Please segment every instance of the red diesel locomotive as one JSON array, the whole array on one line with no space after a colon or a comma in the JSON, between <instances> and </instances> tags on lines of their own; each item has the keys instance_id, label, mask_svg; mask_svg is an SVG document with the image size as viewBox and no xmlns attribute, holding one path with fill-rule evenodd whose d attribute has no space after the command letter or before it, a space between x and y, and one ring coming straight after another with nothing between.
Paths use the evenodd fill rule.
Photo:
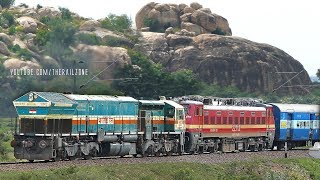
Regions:
<instances>
[{"instance_id":1,"label":"red diesel locomotive","mask_svg":"<svg viewBox=\"0 0 320 180\"><path fill-rule=\"evenodd\" d=\"M257 151L266 149L272 147L274 137L275 127L272 110L272 106L263 104L252 106L246 106L218 104L213 105L212 103L204 105L202 102L186 100L186 101L178 102L186 108L186 134L185 151L191 153L214 152L218 151L227 152L248 151L246 150Z\"/></svg>"}]
</instances>

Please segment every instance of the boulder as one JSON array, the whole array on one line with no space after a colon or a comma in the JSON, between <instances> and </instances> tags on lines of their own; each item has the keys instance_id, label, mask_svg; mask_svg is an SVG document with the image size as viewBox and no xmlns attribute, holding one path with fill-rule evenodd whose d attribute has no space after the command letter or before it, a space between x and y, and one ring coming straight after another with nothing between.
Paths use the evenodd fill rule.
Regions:
<instances>
[{"instance_id":1,"label":"boulder","mask_svg":"<svg viewBox=\"0 0 320 180\"><path fill-rule=\"evenodd\" d=\"M217 27L216 22L216 18L211 14L209 14L199 10L196 10L191 16L191 21L193 24L197 24L199 25L205 29L210 32L213 32Z\"/></svg>"},{"instance_id":2,"label":"boulder","mask_svg":"<svg viewBox=\"0 0 320 180\"><path fill-rule=\"evenodd\" d=\"M266 93L270 92L277 86L279 86L279 82L285 82L287 79L287 75L274 73L281 71L300 71L304 68L298 61L283 51L275 47L265 44L256 43L243 38L228 36L223 36L212 34L202 34L192 37L177 34L170 34L166 36L162 33L156 33L150 32L148 33L142 33L141 43L135 46L135 48L151 58L152 61L161 63L168 71L173 72L182 69L191 69L201 80L211 84L215 84L223 86L233 85L244 91ZM304 72L287 84L288 86L296 84L306 84L311 83L308 73ZM285 93L297 93L297 88L280 88Z\"/></svg>"},{"instance_id":3,"label":"boulder","mask_svg":"<svg viewBox=\"0 0 320 180\"><path fill-rule=\"evenodd\" d=\"M19 10L22 16L26 16L36 19L40 19L40 16L39 15L34 8L22 8Z\"/></svg>"},{"instance_id":4,"label":"boulder","mask_svg":"<svg viewBox=\"0 0 320 180\"><path fill-rule=\"evenodd\" d=\"M96 30L92 31L95 34L100 38L103 43L110 43L112 41L116 41L116 42L119 46L121 45L131 47L133 46L133 44L130 40L125 37L121 35L119 35L109 30L102 28L97 27ZM82 30L81 32L83 32Z\"/></svg>"},{"instance_id":5,"label":"boulder","mask_svg":"<svg viewBox=\"0 0 320 180\"><path fill-rule=\"evenodd\" d=\"M117 66L123 66L127 64L131 64L131 60L125 48L118 47L98 46L93 46L82 44L78 44L80 45L77 45L74 51L77 54L79 54L86 57L87 62L89 65L89 72L98 72L103 71L103 72L99 78L103 80L104 79L112 79L113 75L113 72ZM107 70L103 70L109 67Z\"/></svg>"},{"instance_id":6,"label":"boulder","mask_svg":"<svg viewBox=\"0 0 320 180\"><path fill-rule=\"evenodd\" d=\"M198 4L200 3L194 2L190 4L190 7L196 10L203 8L202 7L202 5Z\"/></svg>"},{"instance_id":7,"label":"boulder","mask_svg":"<svg viewBox=\"0 0 320 180\"><path fill-rule=\"evenodd\" d=\"M196 36L197 35L206 33L210 33L202 27L198 25L188 22L182 22L181 25L181 29L184 29L190 32L194 32Z\"/></svg>"},{"instance_id":8,"label":"boulder","mask_svg":"<svg viewBox=\"0 0 320 180\"><path fill-rule=\"evenodd\" d=\"M23 31L26 33L35 33L37 29L37 25L41 23L37 20L33 18L25 16L22 16L15 20L19 23L19 26L20 24L23 28Z\"/></svg>"},{"instance_id":9,"label":"boulder","mask_svg":"<svg viewBox=\"0 0 320 180\"><path fill-rule=\"evenodd\" d=\"M141 30L145 26L143 23L147 18L155 21L157 24L152 26L151 31L157 32L161 32L169 27L185 29L195 33L195 34L212 33L222 35L232 35L228 22L225 18L216 14L212 13L209 8L203 8L199 3L193 3L189 6L182 4L177 5L175 4L169 4L149 3L140 9L136 16L135 20L136 20L137 29Z\"/></svg>"},{"instance_id":10,"label":"boulder","mask_svg":"<svg viewBox=\"0 0 320 180\"><path fill-rule=\"evenodd\" d=\"M40 17L42 17L46 16L51 18L54 17L59 17L61 16L61 12L58 10L52 7L43 7L39 9L37 10L39 11L37 11Z\"/></svg>"},{"instance_id":11,"label":"boulder","mask_svg":"<svg viewBox=\"0 0 320 180\"><path fill-rule=\"evenodd\" d=\"M4 42L7 46L11 46L12 44L12 39L11 39L9 35L8 37L8 35L4 33L0 33L0 41Z\"/></svg>"},{"instance_id":12,"label":"boulder","mask_svg":"<svg viewBox=\"0 0 320 180\"><path fill-rule=\"evenodd\" d=\"M79 29L81 30L79 31L92 31L96 30L96 28L101 26L100 22L99 22L95 20L90 20L86 21L82 24L81 25Z\"/></svg>"},{"instance_id":13,"label":"boulder","mask_svg":"<svg viewBox=\"0 0 320 180\"><path fill-rule=\"evenodd\" d=\"M148 17L149 12L155 7L156 3L152 2L149 3L141 8L136 15L135 20L137 29L142 29L140 28L144 27L144 20L147 16Z\"/></svg>"},{"instance_id":14,"label":"boulder","mask_svg":"<svg viewBox=\"0 0 320 180\"><path fill-rule=\"evenodd\" d=\"M37 69L41 67L38 62L34 61L24 61L19 59L13 58L6 60L3 64L6 69Z\"/></svg>"},{"instance_id":15,"label":"boulder","mask_svg":"<svg viewBox=\"0 0 320 180\"><path fill-rule=\"evenodd\" d=\"M10 55L10 52L7 46L4 42L0 41L0 54L2 54L8 56Z\"/></svg>"}]
</instances>

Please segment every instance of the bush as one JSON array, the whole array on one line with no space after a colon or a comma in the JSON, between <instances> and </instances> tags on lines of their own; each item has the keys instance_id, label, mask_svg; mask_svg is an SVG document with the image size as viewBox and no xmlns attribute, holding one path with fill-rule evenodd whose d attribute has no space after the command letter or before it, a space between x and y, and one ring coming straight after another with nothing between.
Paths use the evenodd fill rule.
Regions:
<instances>
[{"instance_id":1,"label":"bush","mask_svg":"<svg viewBox=\"0 0 320 180\"><path fill-rule=\"evenodd\" d=\"M4 26L5 24L10 27L11 26L15 24L15 19L13 15L14 14L12 14L6 10L5 10L1 12L0 17L0 26Z\"/></svg>"},{"instance_id":2,"label":"bush","mask_svg":"<svg viewBox=\"0 0 320 180\"><path fill-rule=\"evenodd\" d=\"M8 34L11 35L17 34L16 33L16 27L13 25L12 27L11 25L8 31Z\"/></svg>"},{"instance_id":3,"label":"bush","mask_svg":"<svg viewBox=\"0 0 320 180\"><path fill-rule=\"evenodd\" d=\"M50 37L50 33L48 29L44 28L41 28L37 30L35 40L36 44L40 46L45 46L47 42L48 42Z\"/></svg>"},{"instance_id":4,"label":"bush","mask_svg":"<svg viewBox=\"0 0 320 180\"><path fill-rule=\"evenodd\" d=\"M222 29L218 27L219 28L215 28L217 29L213 31L212 34L222 35L226 35L226 34Z\"/></svg>"},{"instance_id":5,"label":"bush","mask_svg":"<svg viewBox=\"0 0 320 180\"><path fill-rule=\"evenodd\" d=\"M12 52L16 53L18 57L28 60L30 60L32 58L32 54L29 52L30 51L24 48L21 48L20 46L16 44L16 45L9 47L9 48Z\"/></svg>"},{"instance_id":6,"label":"bush","mask_svg":"<svg viewBox=\"0 0 320 180\"><path fill-rule=\"evenodd\" d=\"M100 45L101 43L100 39L94 34L80 33L79 35L78 33L77 40L81 43L82 43L90 45Z\"/></svg>"},{"instance_id":7,"label":"bush","mask_svg":"<svg viewBox=\"0 0 320 180\"><path fill-rule=\"evenodd\" d=\"M122 15L118 16L114 14L109 14L105 19L101 21L101 25L102 27L113 31L124 32L129 29L131 28L132 21L131 20L127 15Z\"/></svg>"},{"instance_id":8,"label":"bush","mask_svg":"<svg viewBox=\"0 0 320 180\"><path fill-rule=\"evenodd\" d=\"M66 8L59 7L59 9L61 13L61 18L67 20L71 20L72 18L72 16L70 10Z\"/></svg>"},{"instance_id":9,"label":"bush","mask_svg":"<svg viewBox=\"0 0 320 180\"><path fill-rule=\"evenodd\" d=\"M15 0L1 0L0 3L1 7L6 8L8 8L14 4Z\"/></svg>"},{"instance_id":10,"label":"bush","mask_svg":"<svg viewBox=\"0 0 320 180\"><path fill-rule=\"evenodd\" d=\"M157 19L149 18L144 18L143 23L145 27L149 27L150 29L150 31L155 32L164 32L164 29L160 27L160 23Z\"/></svg>"}]
</instances>

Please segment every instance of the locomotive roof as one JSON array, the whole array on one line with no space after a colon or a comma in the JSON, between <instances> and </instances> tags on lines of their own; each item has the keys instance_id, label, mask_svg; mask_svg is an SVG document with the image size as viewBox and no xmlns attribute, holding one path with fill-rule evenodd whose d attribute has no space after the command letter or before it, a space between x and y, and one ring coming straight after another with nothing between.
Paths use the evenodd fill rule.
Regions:
<instances>
[{"instance_id":1,"label":"locomotive roof","mask_svg":"<svg viewBox=\"0 0 320 180\"><path fill-rule=\"evenodd\" d=\"M297 112L314 113L319 113L320 111L320 105L301 104L284 104L276 103L272 103L270 104L279 108L281 112Z\"/></svg>"},{"instance_id":2,"label":"locomotive roof","mask_svg":"<svg viewBox=\"0 0 320 180\"><path fill-rule=\"evenodd\" d=\"M30 91L32 92L27 93L15 100L14 101L14 102L23 101L28 101L28 100L24 98L28 97L31 94L37 95L38 96L49 102L55 103L72 104L77 104L77 102L73 101L73 100L66 97L61 93L53 92L36 92Z\"/></svg>"},{"instance_id":3,"label":"locomotive roof","mask_svg":"<svg viewBox=\"0 0 320 180\"><path fill-rule=\"evenodd\" d=\"M181 101L178 103L183 104L190 104L203 105L203 103L198 101L188 100L184 101Z\"/></svg>"},{"instance_id":4,"label":"locomotive roof","mask_svg":"<svg viewBox=\"0 0 320 180\"><path fill-rule=\"evenodd\" d=\"M144 105L160 105L164 106L166 104L164 102L157 100L139 100L140 103Z\"/></svg>"},{"instance_id":5,"label":"locomotive roof","mask_svg":"<svg viewBox=\"0 0 320 180\"><path fill-rule=\"evenodd\" d=\"M78 100L89 100L104 101L108 100L109 101L117 101L116 97L112 96L102 95L87 95L71 94L65 94L65 96L69 98L77 101Z\"/></svg>"},{"instance_id":6,"label":"locomotive roof","mask_svg":"<svg viewBox=\"0 0 320 180\"><path fill-rule=\"evenodd\" d=\"M176 108L185 108L183 106L171 100L160 100L160 102L163 102L168 104Z\"/></svg>"},{"instance_id":7,"label":"locomotive roof","mask_svg":"<svg viewBox=\"0 0 320 180\"><path fill-rule=\"evenodd\" d=\"M267 110L263 107L259 107L245 106L220 106L210 105L206 105L205 104L204 109L213 110L231 110L248 111L264 111Z\"/></svg>"}]
</instances>

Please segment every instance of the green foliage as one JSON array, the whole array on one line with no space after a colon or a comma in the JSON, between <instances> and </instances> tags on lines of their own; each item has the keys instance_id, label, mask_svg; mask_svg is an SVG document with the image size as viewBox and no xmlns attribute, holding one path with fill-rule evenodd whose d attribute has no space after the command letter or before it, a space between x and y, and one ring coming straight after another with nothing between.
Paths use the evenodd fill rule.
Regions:
<instances>
[{"instance_id":1,"label":"green foliage","mask_svg":"<svg viewBox=\"0 0 320 180\"><path fill-rule=\"evenodd\" d=\"M105 83L101 82L90 82L90 85L87 85L83 87L78 90L78 93L83 94L89 94L95 95L99 94L104 95L122 95L122 93L115 90L111 87Z\"/></svg>"},{"instance_id":2,"label":"green foliage","mask_svg":"<svg viewBox=\"0 0 320 180\"><path fill-rule=\"evenodd\" d=\"M22 48L17 44L13 46L10 46L9 48L12 52L16 53L17 56L23 59L30 60L32 57L32 55L30 51L24 48Z\"/></svg>"},{"instance_id":3,"label":"green foliage","mask_svg":"<svg viewBox=\"0 0 320 180\"><path fill-rule=\"evenodd\" d=\"M163 28L160 27L160 23L157 19L149 18L144 18L143 23L145 27L149 27L151 32L164 32Z\"/></svg>"},{"instance_id":4,"label":"green foliage","mask_svg":"<svg viewBox=\"0 0 320 180\"><path fill-rule=\"evenodd\" d=\"M134 78L133 80L121 81L114 81L114 87L118 89L127 95L135 97L156 98L161 95L168 96L180 96L188 94L194 94L199 88L198 80L196 78L190 70L181 70L174 73L169 73L164 71L162 65L153 63L145 56L139 52L131 50L128 50L128 53L131 58L132 64L133 64L138 66L127 65L122 68L119 68L115 74L115 78Z\"/></svg>"},{"instance_id":5,"label":"green foliage","mask_svg":"<svg viewBox=\"0 0 320 180\"><path fill-rule=\"evenodd\" d=\"M218 27L219 28L217 28L212 32L213 34L222 35L226 35L226 34L222 29Z\"/></svg>"},{"instance_id":6,"label":"green foliage","mask_svg":"<svg viewBox=\"0 0 320 180\"><path fill-rule=\"evenodd\" d=\"M319 80L320 80L320 70L319 68L316 74Z\"/></svg>"},{"instance_id":7,"label":"green foliage","mask_svg":"<svg viewBox=\"0 0 320 180\"><path fill-rule=\"evenodd\" d=\"M106 39L105 43L103 44L105 45L113 47L127 47L131 45L127 43L124 39L113 36L108 36Z\"/></svg>"},{"instance_id":8,"label":"green foliage","mask_svg":"<svg viewBox=\"0 0 320 180\"><path fill-rule=\"evenodd\" d=\"M1 7L4 8L8 8L14 4L15 0L1 0L0 3Z\"/></svg>"},{"instance_id":9,"label":"green foliage","mask_svg":"<svg viewBox=\"0 0 320 180\"><path fill-rule=\"evenodd\" d=\"M66 8L59 7L59 9L61 13L61 18L65 20L71 20L72 18L72 16L70 10Z\"/></svg>"},{"instance_id":10,"label":"green foliage","mask_svg":"<svg viewBox=\"0 0 320 180\"><path fill-rule=\"evenodd\" d=\"M81 43L91 45L100 45L101 43L101 41L99 37L94 34L82 33L81 33L77 35L77 40Z\"/></svg>"},{"instance_id":11,"label":"green foliage","mask_svg":"<svg viewBox=\"0 0 320 180\"><path fill-rule=\"evenodd\" d=\"M7 25L9 27L15 24L15 19L13 14L6 10L3 10L0 14L0 26L4 27L4 25Z\"/></svg>"},{"instance_id":12,"label":"green foliage","mask_svg":"<svg viewBox=\"0 0 320 180\"><path fill-rule=\"evenodd\" d=\"M49 24L49 22L53 19L47 16L42 16L39 21L47 25Z\"/></svg>"},{"instance_id":13,"label":"green foliage","mask_svg":"<svg viewBox=\"0 0 320 180\"><path fill-rule=\"evenodd\" d=\"M247 94L249 93L243 92L236 87L232 86L223 87L216 85L209 85L203 84L203 87L200 93L200 95L208 96L225 97L247 97L251 95Z\"/></svg>"},{"instance_id":14,"label":"green foliage","mask_svg":"<svg viewBox=\"0 0 320 180\"><path fill-rule=\"evenodd\" d=\"M8 34L11 35L17 34L16 33L16 28L13 24L12 27L11 25L8 31Z\"/></svg>"},{"instance_id":15,"label":"green foliage","mask_svg":"<svg viewBox=\"0 0 320 180\"><path fill-rule=\"evenodd\" d=\"M102 27L113 31L124 32L131 28L132 21L131 20L127 15L122 15L118 16L114 14L109 14L105 19L101 21L101 25Z\"/></svg>"},{"instance_id":16,"label":"green foliage","mask_svg":"<svg viewBox=\"0 0 320 180\"><path fill-rule=\"evenodd\" d=\"M50 31L48 29L44 28L39 28L36 33L35 41L38 46L45 46L49 40L50 38Z\"/></svg>"}]
</instances>

